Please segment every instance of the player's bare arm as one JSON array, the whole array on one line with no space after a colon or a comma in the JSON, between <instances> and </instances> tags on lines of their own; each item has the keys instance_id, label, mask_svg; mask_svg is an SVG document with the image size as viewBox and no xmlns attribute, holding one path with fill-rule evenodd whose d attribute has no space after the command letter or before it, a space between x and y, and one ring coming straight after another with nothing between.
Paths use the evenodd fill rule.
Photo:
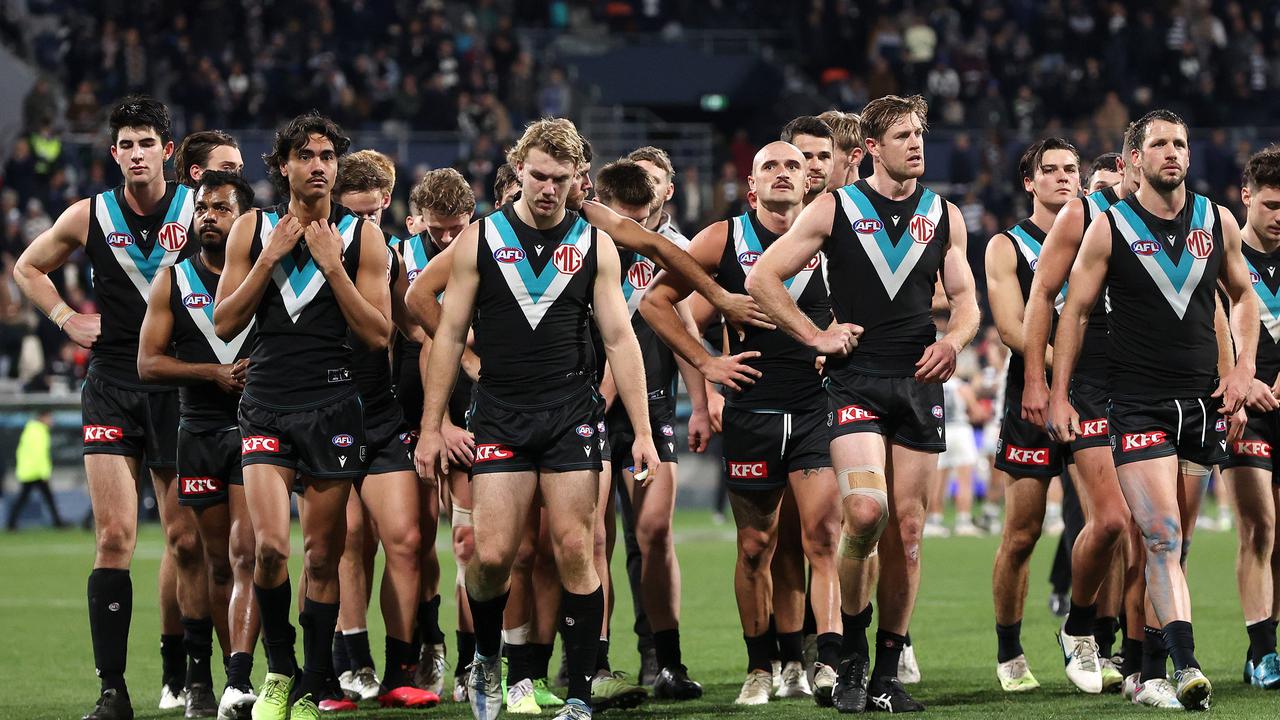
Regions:
<instances>
[{"instance_id":1,"label":"player's bare arm","mask_svg":"<svg viewBox=\"0 0 1280 720\"><path fill-rule=\"evenodd\" d=\"M919 382L934 383L944 382L954 374L957 354L972 341L977 332L981 318L976 299L975 284L967 256L967 231L959 208L948 201L950 235L941 273L942 285L950 306L950 318L947 331L942 338L928 347L918 362L915 377Z\"/></svg>"},{"instance_id":2,"label":"player's bare arm","mask_svg":"<svg viewBox=\"0 0 1280 720\"><path fill-rule=\"evenodd\" d=\"M193 363L183 361L167 353L171 344L174 319L171 307L171 268L163 268L156 276L151 286L146 311L139 335L138 371L141 381L163 384L189 384L212 382L225 392L234 393L244 389L244 371L248 364L247 358L233 364Z\"/></svg>"},{"instance_id":3,"label":"player's bare arm","mask_svg":"<svg viewBox=\"0 0 1280 720\"><path fill-rule=\"evenodd\" d=\"M363 223L360 241L360 260L355 281L351 280L342 261L342 240L335 226L327 221L315 221L306 228L305 235L316 264L330 286L346 321L358 339L370 349L387 348L392 330L390 292L387 274L388 264L387 247L381 230L371 223Z\"/></svg>"},{"instance_id":4,"label":"player's bare arm","mask_svg":"<svg viewBox=\"0 0 1280 720\"><path fill-rule=\"evenodd\" d=\"M277 263L294 248L303 235L303 226L293 215L284 215L274 226L256 261L249 260L258 214L246 213L236 220L228 237L223 271L217 287L214 315L215 331L220 339L229 342L248 326L257 311Z\"/></svg>"},{"instance_id":5,"label":"player's bare arm","mask_svg":"<svg viewBox=\"0 0 1280 720\"><path fill-rule=\"evenodd\" d=\"M1055 349L1055 365L1046 430L1059 442L1069 442L1075 439L1080 431L1078 415L1067 400L1070 382L1082 345L1088 315L1103 290L1111 254L1111 230L1108 221L1092 223L1085 234L1080 251L1073 265L1069 280L1071 288L1061 313L1053 344Z\"/></svg>"},{"instance_id":6,"label":"player's bare arm","mask_svg":"<svg viewBox=\"0 0 1280 720\"><path fill-rule=\"evenodd\" d=\"M1022 414L1024 419L1042 426L1047 418L1049 390L1046 378L1046 367L1052 367L1052 355L1049 346L1054 304L1059 291L1067 279L1084 234L1084 199L1076 199L1067 203L1057 215L1042 246L1023 316L1023 349L1025 386L1022 401Z\"/></svg>"},{"instance_id":7,"label":"player's bare arm","mask_svg":"<svg viewBox=\"0 0 1280 720\"><path fill-rule=\"evenodd\" d=\"M1016 251L1005 234L999 233L990 239L985 254L988 300L996 327L1003 343L1017 354L1025 354L1024 306L1016 273Z\"/></svg>"},{"instance_id":8,"label":"player's bare arm","mask_svg":"<svg viewBox=\"0 0 1280 720\"><path fill-rule=\"evenodd\" d=\"M96 313L86 314L77 313L68 307L49 277L50 273L63 266L75 251L84 246L88 235L91 198L78 201L59 216L53 226L35 238L15 262L13 273L15 282L23 294L44 314L64 331L70 339L85 348L91 348L101 333L100 315Z\"/></svg>"},{"instance_id":9,"label":"player's bare arm","mask_svg":"<svg viewBox=\"0 0 1280 720\"><path fill-rule=\"evenodd\" d=\"M1222 397L1223 405L1220 412L1225 415L1232 415L1242 407L1255 376L1259 323L1259 310L1257 297L1252 288L1248 267L1241 251L1241 234L1237 222L1228 210L1219 206L1219 215L1222 223L1224 251L1219 277L1230 301L1230 319L1231 335L1236 350L1235 363L1229 374L1223 376L1212 397Z\"/></svg>"},{"instance_id":10,"label":"player's bare arm","mask_svg":"<svg viewBox=\"0 0 1280 720\"><path fill-rule=\"evenodd\" d=\"M389 248L390 252L395 254L399 270L391 285L391 317L393 325L411 341L421 344L425 334L420 325L414 322L406 307L406 296L409 286L403 258L395 248Z\"/></svg>"}]
</instances>

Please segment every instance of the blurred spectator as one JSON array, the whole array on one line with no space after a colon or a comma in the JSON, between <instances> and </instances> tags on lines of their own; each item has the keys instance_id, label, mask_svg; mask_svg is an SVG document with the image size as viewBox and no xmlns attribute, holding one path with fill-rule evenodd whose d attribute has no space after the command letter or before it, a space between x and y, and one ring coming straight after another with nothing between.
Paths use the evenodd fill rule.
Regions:
<instances>
[{"instance_id":1,"label":"blurred spectator","mask_svg":"<svg viewBox=\"0 0 1280 720\"><path fill-rule=\"evenodd\" d=\"M61 528L66 526L59 513L49 485L49 480L52 474L52 459L51 440L52 412L45 410L27 422L19 439L16 451L15 475L21 487L19 495L9 510L7 528L11 533L17 530L20 517L32 491L38 491L46 504L54 527Z\"/></svg>"}]
</instances>

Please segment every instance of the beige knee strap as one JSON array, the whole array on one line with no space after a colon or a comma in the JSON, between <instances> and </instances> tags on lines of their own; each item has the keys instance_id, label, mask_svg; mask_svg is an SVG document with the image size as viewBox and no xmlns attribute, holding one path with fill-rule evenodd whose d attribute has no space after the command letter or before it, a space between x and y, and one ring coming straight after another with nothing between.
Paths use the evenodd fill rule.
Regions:
<instances>
[{"instance_id":1,"label":"beige knee strap","mask_svg":"<svg viewBox=\"0 0 1280 720\"><path fill-rule=\"evenodd\" d=\"M1211 467L1207 466L1188 460L1179 459L1179 472L1184 475L1203 478L1211 473Z\"/></svg>"},{"instance_id":2,"label":"beige knee strap","mask_svg":"<svg viewBox=\"0 0 1280 720\"><path fill-rule=\"evenodd\" d=\"M468 508L464 508L460 507L455 504L452 509L451 522L452 527L457 528L472 527L472 510Z\"/></svg>"},{"instance_id":3,"label":"beige knee strap","mask_svg":"<svg viewBox=\"0 0 1280 720\"><path fill-rule=\"evenodd\" d=\"M842 530L839 552L842 557L858 559L868 559L876 554L879 539L888 522L888 506L887 483L883 467L867 465L843 469L837 475L842 500L851 496L860 496L873 499L879 506L880 510L879 520L871 530L861 533L850 533L846 530Z\"/></svg>"}]
</instances>

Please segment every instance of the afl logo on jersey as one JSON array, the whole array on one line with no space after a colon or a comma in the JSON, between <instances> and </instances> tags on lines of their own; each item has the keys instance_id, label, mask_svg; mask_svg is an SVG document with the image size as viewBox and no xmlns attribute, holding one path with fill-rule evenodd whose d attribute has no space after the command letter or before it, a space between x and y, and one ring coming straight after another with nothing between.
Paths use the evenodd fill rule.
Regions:
<instances>
[{"instance_id":1,"label":"afl logo on jersey","mask_svg":"<svg viewBox=\"0 0 1280 720\"><path fill-rule=\"evenodd\" d=\"M339 434L332 437L331 442L334 446L342 448L351 447L354 443L354 438L348 434Z\"/></svg>"},{"instance_id":2,"label":"afl logo on jersey","mask_svg":"<svg viewBox=\"0 0 1280 720\"><path fill-rule=\"evenodd\" d=\"M627 273L627 279L634 289L644 289L651 283L653 276L653 267L645 262L637 262L632 264Z\"/></svg>"},{"instance_id":3,"label":"afl logo on jersey","mask_svg":"<svg viewBox=\"0 0 1280 720\"><path fill-rule=\"evenodd\" d=\"M589 438L593 436L595 432L591 426L587 424L582 424L577 427L575 431L580 437Z\"/></svg>"},{"instance_id":4,"label":"afl logo on jersey","mask_svg":"<svg viewBox=\"0 0 1280 720\"><path fill-rule=\"evenodd\" d=\"M157 241L163 249L169 252L176 252L182 249L185 245L187 241L187 229L179 223L175 222L170 222L163 225L157 236Z\"/></svg>"},{"instance_id":5,"label":"afl logo on jersey","mask_svg":"<svg viewBox=\"0 0 1280 720\"><path fill-rule=\"evenodd\" d=\"M1139 240L1130 245L1131 251L1138 255L1147 256L1151 256L1159 252L1160 248L1159 243L1153 240Z\"/></svg>"},{"instance_id":6,"label":"afl logo on jersey","mask_svg":"<svg viewBox=\"0 0 1280 720\"><path fill-rule=\"evenodd\" d=\"M1261 276L1256 272L1250 270L1250 278L1251 284L1257 285L1261 281Z\"/></svg>"},{"instance_id":7,"label":"afl logo on jersey","mask_svg":"<svg viewBox=\"0 0 1280 720\"><path fill-rule=\"evenodd\" d=\"M1196 229L1189 234L1186 241L1188 251L1197 259L1207 259L1213 250L1213 240L1212 236L1208 231L1201 229Z\"/></svg>"},{"instance_id":8,"label":"afl logo on jersey","mask_svg":"<svg viewBox=\"0 0 1280 720\"><path fill-rule=\"evenodd\" d=\"M853 226L855 233L864 234L872 234L883 230L883 224L878 219L872 218L862 218L856 222Z\"/></svg>"},{"instance_id":9,"label":"afl logo on jersey","mask_svg":"<svg viewBox=\"0 0 1280 720\"><path fill-rule=\"evenodd\" d=\"M562 245L555 250L552 259L552 263L559 272L570 275L575 273L583 266L583 257L581 252L575 245Z\"/></svg>"},{"instance_id":10,"label":"afl logo on jersey","mask_svg":"<svg viewBox=\"0 0 1280 720\"><path fill-rule=\"evenodd\" d=\"M928 244L933 240L935 232L935 224L923 215L914 215L910 221L909 226L909 230L915 242L922 244Z\"/></svg>"},{"instance_id":11,"label":"afl logo on jersey","mask_svg":"<svg viewBox=\"0 0 1280 720\"><path fill-rule=\"evenodd\" d=\"M740 254L737 259L742 266L750 267L754 265L762 253L751 251L747 251Z\"/></svg>"},{"instance_id":12,"label":"afl logo on jersey","mask_svg":"<svg viewBox=\"0 0 1280 720\"><path fill-rule=\"evenodd\" d=\"M1029 263L1029 267L1034 273L1038 266L1038 258L1032 258Z\"/></svg>"},{"instance_id":13,"label":"afl logo on jersey","mask_svg":"<svg viewBox=\"0 0 1280 720\"><path fill-rule=\"evenodd\" d=\"M495 260L500 263L511 264L517 263L525 259L525 254L522 249L514 247L503 247L494 251L493 255Z\"/></svg>"},{"instance_id":14,"label":"afl logo on jersey","mask_svg":"<svg viewBox=\"0 0 1280 720\"><path fill-rule=\"evenodd\" d=\"M207 307L213 303L213 298L207 294L203 293L194 293L184 296L183 303L185 307L193 309L199 309Z\"/></svg>"},{"instance_id":15,"label":"afl logo on jersey","mask_svg":"<svg viewBox=\"0 0 1280 720\"><path fill-rule=\"evenodd\" d=\"M415 269L413 270L409 270L407 274L407 278L408 282L412 283L416 278L420 274L421 270Z\"/></svg>"},{"instance_id":16,"label":"afl logo on jersey","mask_svg":"<svg viewBox=\"0 0 1280 720\"><path fill-rule=\"evenodd\" d=\"M107 236L106 241L109 246L117 248L122 248L134 245L134 238L129 233L114 232Z\"/></svg>"}]
</instances>

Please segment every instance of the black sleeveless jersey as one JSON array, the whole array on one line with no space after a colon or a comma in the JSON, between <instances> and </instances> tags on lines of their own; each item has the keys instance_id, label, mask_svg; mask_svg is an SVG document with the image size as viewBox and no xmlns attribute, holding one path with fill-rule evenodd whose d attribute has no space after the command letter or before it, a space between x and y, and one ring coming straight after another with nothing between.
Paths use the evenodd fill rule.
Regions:
<instances>
[{"instance_id":1,"label":"black sleeveless jersey","mask_svg":"<svg viewBox=\"0 0 1280 720\"><path fill-rule=\"evenodd\" d=\"M729 333L730 353L735 354L756 350L762 355L746 363L761 372L761 377L753 384L744 384L741 392L725 388L726 404L746 410L788 412L809 410L824 407L825 399L821 377L815 366L816 353L780 329L768 330L748 325L742 340L734 330ZM760 223L755 211L727 220L727 237L717 271L717 282L730 293L745 294L745 280L758 258L779 236ZM820 252L795 276L784 281L784 285L803 313L823 329L831 323L831 307L824 275L824 258Z\"/></svg>"},{"instance_id":2,"label":"black sleeveless jersey","mask_svg":"<svg viewBox=\"0 0 1280 720\"><path fill-rule=\"evenodd\" d=\"M892 201L873 190L865 179L833 191L838 203L831 233L824 246L832 304L836 321L856 324L864 328L857 347L848 357L828 359L826 367L828 375L856 374L886 377L911 377L916 371L915 364L937 336L931 313L934 288L941 269L950 233L947 201L919 183L914 193L903 200Z\"/></svg>"},{"instance_id":3,"label":"black sleeveless jersey","mask_svg":"<svg viewBox=\"0 0 1280 720\"><path fill-rule=\"evenodd\" d=\"M643 357L647 393L651 403L674 409L676 402L676 380L678 369L674 353L657 335L637 311L644 293L657 271L653 261L635 251L619 248L622 290L637 340ZM604 361L602 339L600 353L596 360L597 365L603 367ZM688 242L680 243L673 240L682 250L687 250ZM597 340L599 333L593 330L593 341Z\"/></svg>"},{"instance_id":4,"label":"black sleeveless jersey","mask_svg":"<svg viewBox=\"0 0 1280 720\"><path fill-rule=\"evenodd\" d=\"M1188 190L1183 210L1172 220L1164 220L1149 214L1133 195L1118 202L1107 211L1113 245L1107 278L1111 308L1108 314L1111 369L1109 389L1113 395L1157 400L1208 396L1215 387L1218 353L1214 323L1214 294L1222 258L1222 236L1217 207L1206 198Z\"/></svg>"},{"instance_id":5,"label":"black sleeveless jersey","mask_svg":"<svg viewBox=\"0 0 1280 720\"><path fill-rule=\"evenodd\" d=\"M475 299L474 333L476 351L481 360L480 387L499 400L518 405L536 405L564 397L595 377L594 354L590 345L590 318L597 266L595 229L576 213L568 210L560 224L544 231L522 223L511 203L485 217L480 223L477 253L478 286Z\"/></svg>"},{"instance_id":6,"label":"black sleeveless jersey","mask_svg":"<svg viewBox=\"0 0 1280 720\"><path fill-rule=\"evenodd\" d=\"M352 388L351 347L348 341L348 326L332 290L321 273L304 241L300 239L292 251L276 265L255 315L257 326L245 394L261 404L285 409L311 405L345 393ZM364 221L333 202L329 222L337 226L343 245L343 264L349 277L355 282L360 260L360 237ZM288 210L286 203L273 208L259 211L254 238L250 251L250 262L256 262L275 225Z\"/></svg>"},{"instance_id":7,"label":"black sleeveless jersey","mask_svg":"<svg viewBox=\"0 0 1280 720\"><path fill-rule=\"evenodd\" d=\"M365 407L366 417L372 418L379 417L390 409L398 409L392 387L392 380L390 354L387 349L371 349L365 346L352 331L348 328L348 342L351 348L351 367L355 381ZM400 271L396 253L387 247L387 266L389 283L394 285L394 279Z\"/></svg>"},{"instance_id":8,"label":"black sleeveless jersey","mask_svg":"<svg viewBox=\"0 0 1280 720\"><path fill-rule=\"evenodd\" d=\"M139 216L128 206L122 185L91 198L89 227L85 250L91 265L95 298L101 317L101 333L93 348L91 370L120 385L145 390L169 389L141 383L137 370L138 335L144 317L151 284L159 270L199 251L199 242L188 242L194 213L193 192L186 186L169 182L164 197L152 215Z\"/></svg>"},{"instance_id":9,"label":"black sleeveless jersey","mask_svg":"<svg viewBox=\"0 0 1280 720\"><path fill-rule=\"evenodd\" d=\"M1109 368L1107 330L1107 311L1109 304L1105 289L1096 302L1088 317L1080 354L1074 371L1075 376L1099 386L1106 383ZM1083 226L1086 231L1093 220L1119 201L1114 187L1107 187L1089 194L1083 198L1084 220Z\"/></svg>"},{"instance_id":10,"label":"black sleeveless jersey","mask_svg":"<svg viewBox=\"0 0 1280 720\"><path fill-rule=\"evenodd\" d=\"M236 337L226 343L216 336L213 323L214 295L220 275L209 269L198 254L176 264L171 272L170 307L173 317L172 343L175 357L187 363L227 365L249 356L254 328L253 321ZM180 426L190 431L200 432L237 427L237 411L240 395L225 392L212 382L180 386Z\"/></svg>"},{"instance_id":11,"label":"black sleeveless jersey","mask_svg":"<svg viewBox=\"0 0 1280 720\"><path fill-rule=\"evenodd\" d=\"M1256 377L1269 386L1275 383L1280 370L1280 249L1269 255L1242 242L1242 251L1249 268L1251 282L1259 300L1259 310L1261 323L1256 358Z\"/></svg>"},{"instance_id":12,"label":"black sleeveless jersey","mask_svg":"<svg viewBox=\"0 0 1280 720\"><path fill-rule=\"evenodd\" d=\"M399 245L405 266L407 280L410 285L414 282L419 274L425 270L429 262L443 251L427 236L417 234L400 241ZM396 357L398 363L409 363L417 365L422 345L399 334L397 338L397 348ZM465 378L464 374L459 378Z\"/></svg>"},{"instance_id":13,"label":"black sleeveless jersey","mask_svg":"<svg viewBox=\"0 0 1280 720\"><path fill-rule=\"evenodd\" d=\"M1024 303L1030 298L1031 287L1046 233L1037 226L1029 219L1025 219L1003 233L1012 241L1016 259L1016 273ZM1024 360L1021 354L1011 351L1007 369L1006 388L1021 388L1024 384ZM1067 289L1063 288L1056 297L1050 338L1056 330L1058 319L1058 314L1065 299Z\"/></svg>"}]
</instances>

